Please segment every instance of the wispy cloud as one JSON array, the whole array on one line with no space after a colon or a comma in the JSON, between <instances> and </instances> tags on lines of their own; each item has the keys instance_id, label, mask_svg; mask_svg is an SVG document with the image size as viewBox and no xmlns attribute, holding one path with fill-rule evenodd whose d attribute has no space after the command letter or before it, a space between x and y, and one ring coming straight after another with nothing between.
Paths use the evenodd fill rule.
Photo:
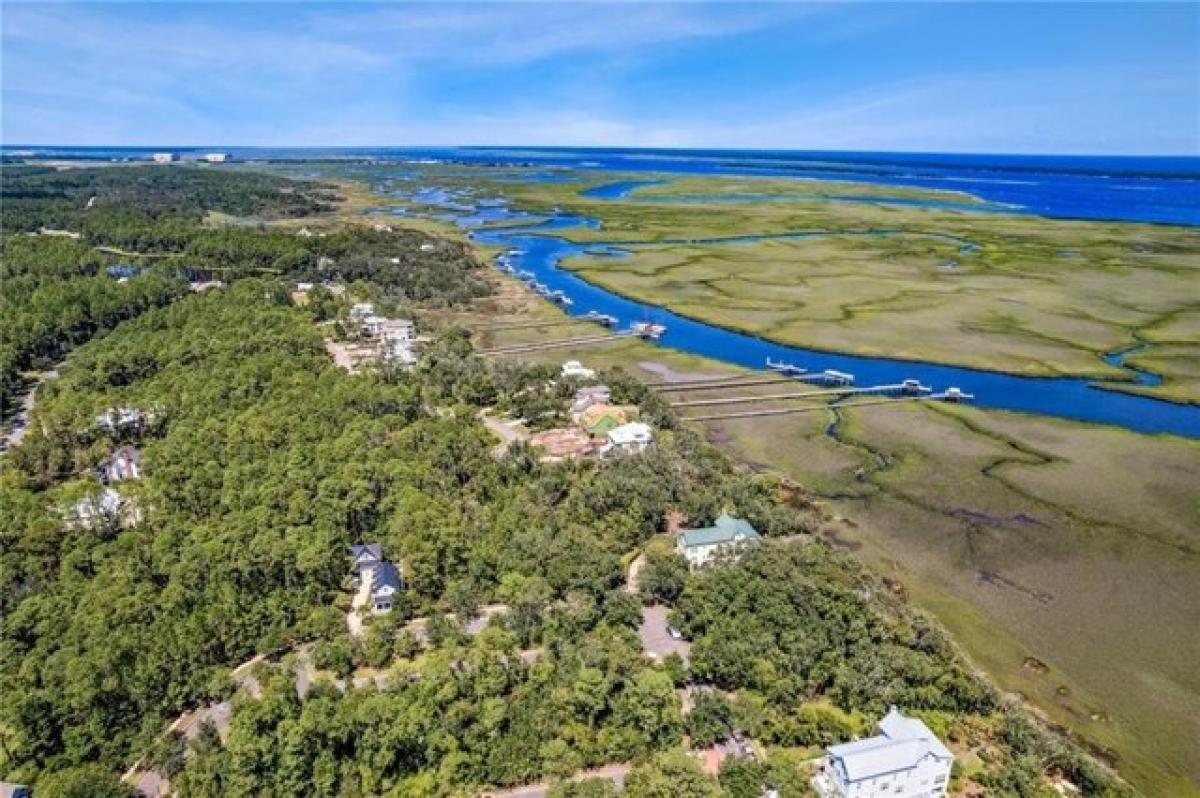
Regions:
<instances>
[{"instance_id":1,"label":"wispy cloud","mask_svg":"<svg viewBox=\"0 0 1200 798\"><path fill-rule=\"evenodd\" d=\"M1199 14L1158 4L1149 11L1085 4L1058 11L1034 5L988 19L990 41L978 41L977 15L991 13L989 5L930 4L676 3L133 3L39 4L4 2L2 7L3 141L16 143L339 144L607 144L660 146L1200 152L1200 58L1185 23ZM1052 34L1038 45L1038 25L1079 33L1068 49Z\"/></svg>"}]
</instances>

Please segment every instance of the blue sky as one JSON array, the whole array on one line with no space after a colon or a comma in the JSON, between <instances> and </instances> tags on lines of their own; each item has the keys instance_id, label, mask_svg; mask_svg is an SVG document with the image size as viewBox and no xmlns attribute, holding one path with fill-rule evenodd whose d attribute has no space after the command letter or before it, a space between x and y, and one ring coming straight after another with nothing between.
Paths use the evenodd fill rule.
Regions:
<instances>
[{"instance_id":1,"label":"blue sky","mask_svg":"<svg viewBox=\"0 0 1200 798\"><path fill-rule=\"evenodd\" d=\"M15 3L2 0L2 137L4 144L189 145L360 145L534 144L998 152L1200 154L1200 5L1191 3L667 3L200 3Z\"/></svg>"}]
</instances>

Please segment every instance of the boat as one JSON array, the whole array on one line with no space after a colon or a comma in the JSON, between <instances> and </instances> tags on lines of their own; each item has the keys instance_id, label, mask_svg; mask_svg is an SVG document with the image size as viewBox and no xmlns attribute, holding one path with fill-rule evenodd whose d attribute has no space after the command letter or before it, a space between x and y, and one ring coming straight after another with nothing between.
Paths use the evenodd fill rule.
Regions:
<instances>
[{"instance_id":1,"label":"boat","mask_svg":"<svg viewBox=\"0 0 1200 798\"><path fill-rule=\"evenodd\" d=\"M614 326L618 323L618 319L614 316L607 314L603 314L596 310L588 310L583 316L584 319L594 322L606 327L610 327Z\"/></svg>"},{"instance_id":2,"label":"boat","mask_svg":"<svg viewBox=\"0 0 1200 798\"><path fill-rule=\"evenodd\" d=\"M932 393L932 389L923 385L916 379L909 378L903 380L899 387L902 394L912 396L918 396L927 395Z\"/></svg>"},{"instance_id":3,"label":"boat","mask_svg":"<svg viewBox=\"0 0 1200 798\"><path fill-rule=\"evenodd\" d=\"M766 368L772 370L785 374L804 374L808 371L801 367L783 361L775 362L768 356L766 359Z\"/></svg>"},{"instance_id":4,"label":"boat","mask_svg":"<svg viewBox=\"0 0 1200 798\"><path fill-rule=\"evenodd\" d=\"M648 340L658 340L666 331L665 325L646 322L636 322L630 327L630 332L639 337Z\"/></svg>"},{"instance_id":5,"label":"boat","mask_svg":"<svg viewBox=\"0 0 1200 798\"><path fill-rule=\"evenodd\" d=\"M949 402L967 402L974 399L974 395L963 392L960 388L952 386L948 388L936 398Z\"/></svg>"}]
</instances>

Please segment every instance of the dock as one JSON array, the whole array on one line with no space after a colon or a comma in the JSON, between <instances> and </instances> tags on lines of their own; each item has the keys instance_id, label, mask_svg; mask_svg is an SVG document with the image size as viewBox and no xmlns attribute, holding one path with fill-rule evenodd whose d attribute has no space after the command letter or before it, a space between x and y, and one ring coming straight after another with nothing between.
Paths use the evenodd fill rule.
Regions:
<instances>
[{"instance_id":1,"label":"dock","mask_svg":"<svg viewBox=\"0 0 1200 798\"><path fill-rule=\"evenodd\" d=\"M520 354L552 349L595 345L608 343L630 337L632 333L624 331L610 333L603 335L556 340L552 341L517 344L485 350L478 351L474 354L478 356Z\"/></svg>"},{"instance_id":2,"label":"dock","mask_svg":"<svg viewBox=\"0 0 1200 798\"><path fill-rule=\"evenodd\" d=\"M841 402L793 407L751 410L696 416L681 417L682 421L702 422L788 415L799 413L889 405L913 401L961 401L961 398L954 398L946 392L892 397L879 397L860 402L846 403ZM958 396L969 396L960 392Z\"/></svg>"},{"instance_id":3,"label":"dock","mask_svg":"<svg viewBox=\"0 0 1200 798\"><path fill-rule=\"evenodd\" d=\"M933 395L932 389L922 385L917 380L906 380L900 383L857 388L848 387L831 389L773 394L747 395L682 401L669 403L672 408L696 407L781 401L828 396L841 396L849 398L854 396L929 397ZM955 389L957 399L950 399L949 393L937 394L938 398L954 401L970 395L963 394ZM741 383L730 387L743 387L752 383ZM770 384L770 381L761 381L756 384Z\"/></svg>"}]
</instances>

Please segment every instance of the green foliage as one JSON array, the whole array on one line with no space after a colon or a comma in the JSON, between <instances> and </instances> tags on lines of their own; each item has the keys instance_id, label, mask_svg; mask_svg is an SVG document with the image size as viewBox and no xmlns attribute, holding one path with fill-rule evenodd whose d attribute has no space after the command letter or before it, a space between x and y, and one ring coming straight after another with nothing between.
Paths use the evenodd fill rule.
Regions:
<instances>
[{"instance_id":1,"label":"green foliage","mask_svg":"<svg viewBox=\"0 0 1200 798\"><path fill-rule=\"evenodd\" d=\"M238 216L289 217L304 216L328 209L337 194L327 185L298 183L287 179L248 172L188 167L125 166L62 170L4 165L0 191L2 211L0 227L11 232L36 230L42 227L75 230L88 226L99 228L116 220L137 221L167 220L199 221L208 209Z\"/></svg>"},{"instance_id":2,"label":"green foliage","mask_svg":"<svg viewBox=\"0 0 1200 798\"><path fill-rule=\"evenodd\" d=\"M615 798L619 794L617 788L610 779L600 778L592 778L575 781L558 783L551 787L547 794L547 798Z\"/></svg>"},{"instance_id":3,"label":"green foliage","mask_svg":"<svg viewBox=\"0 0 1200 798\"><path fill-rule=\"evenodd\" d=\"M647 552L645 563L639 574L639 589L644 599L650 602L675 603L682 593L688 576L689 568L686 560L674 550L664 553L660 553L653 551Z\"/></svg>"},{"instance_id":4,"label":"green foliage","mask_svg":"<svg viewBox=\"0 0 1200 798\"><path fill-rule=\"evenodd\" d=\"M721 793L716 784L703 773L695 759L680 751L659 754L652 761L634 769L626 780L625 798L720 798Z\"/></svg>"},{"instance_id":5,"label":"green foliage","mask_svg":"<svg viewBox=\"0 0 1200 798\"><path fill-rule=\"evenodd\" d=\"M727 739L734 730L733 708L727 698L715 692L704 690L697 694L694 707L687 719L687 730L694 746L698 748L706 748L721 740Z\"/></svg>"},{"instance_id":6,"label":"green foliage","mask_svg":"<svg viewBox=\"0 0 1200 798\"><path fill-rule=\"evenodd\" d=\"M33 171L20 180L12 217L46 208L83 224L84 239L5 237L3 298L22 322L10 360L17 368L73 350L56 381L43 385L30 435L0 465L0 716L6 770L36 774L38 795L125 795L113 776L144 751L185 795L443 795L517 784L614 762L638 762L625 793L633 798L715 796L719 788L678 748L685 726L677 690L689 677L739 692L735 701L702 692L686 729L701 744L739 728L767 742L822 745L864 731L860 709L876 714L888 703L952 713L993 711L992 693L965 669L938 628L906 608L851 560L814 541L763 542L736 563L691 574L677 557L651 546L641 577L648 598L677 605L673 616L694 642L691 673L676 656L655 667L640 653L638 597L622 591L624 557L664 531L674 511L698 522L733 508L771 538L807 530L806 519L779 503L770 480L737 472L717 451L678 424L662 402L619 371L606 376L618 401L635 403L660 430L657 446L638 457L547 466L522 455L496 460L478 411L493 404L542 419L558 418L570 390L550 386L545 368L479 361L462 330L439 336L413 371L349 376L331 365L313 319L334 317L342 307L318 289L305 310L291 306L284 281L246 277L217 292L181 298L181 282L162 266L120 285L96 271L105 263L86 245L102 240L185 255L189 264L246 275L263 267L316 279L362 280L363 291L387 306L458 303L482 291L466 249L420 236L356 231L306 239L268 228L202 229L201 209L287 215L323 199L220 178L180 200L172 181L208 171L170 169L118 219L111 205L142 170L65 178ZM180 710L227 693L229 668L257 653L277 652L311 640L312 665L347 678L362 664L389 671L387 689L317 686L299 700L289 664L265 667L261 700L237 697L227 740L207 726L186 746L161 730ZM1001 792L1037 783L1037 769L1055 768L1097 792L1111 785L1106 773L1072 747L1016 715L1003 729L1011 755L992 776ZM406 586L390 616L371 618L361 639L348 638L344 615L348 543L379 541L404 570ZM122 442L136 442L143 455L144 478L117 487L142 510L138 522L93 529L63 523L62 507L96 489L94 466ZM721 788L737 796L770 782L790 797L803 791L794 762L728 765ZM95 415L110 407L142 408L154 421L116 435L95 429ZM493 601L509 605L480 635L469 634L462 623ZM604 783L555 786L562 796L611 795ZM424 643L403 623L424 616ZM77 207L92 191L105 198L90 210Z\"/></svg>"},{"instance_id":7,"label":"green foliage","mask_svg":"<svg viewBox=\"0 0 1200 798\"><path fill-rule=\"evenodd\" d=\"M785 704L798 703L804 696L827 695L842 707L859 707L879 713L891 704L915 708L942 708L970 712L988 711L994 704L993 692L960 663L944 633L921 616L913 614L847 557L834 555L815 542L767 543L748 549L737 568L708 569L689 581L678 607L682 629L693 642L691 670L725 689L748 688Z\"/></svg>"}]
</instances>

